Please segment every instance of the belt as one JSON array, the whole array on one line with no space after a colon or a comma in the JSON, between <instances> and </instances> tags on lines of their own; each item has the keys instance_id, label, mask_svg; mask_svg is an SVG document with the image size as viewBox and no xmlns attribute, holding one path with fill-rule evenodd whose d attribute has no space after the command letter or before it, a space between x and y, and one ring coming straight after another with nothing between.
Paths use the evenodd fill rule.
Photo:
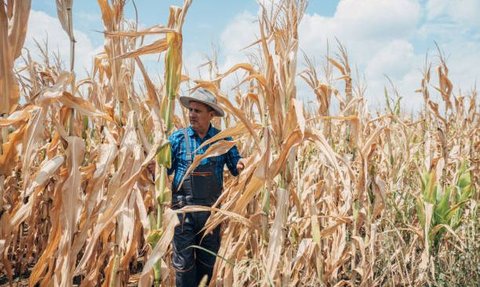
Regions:
<instances>
[{"instance_id":1,"label":"belt","mask_svg":"<svg viewBox=\"0 0 480 287\"><path fill-rule=\"evenodd\" d=\"M192 176L200 176L204 177L211 176L214 174L211 172L203 172L193 171L192 174Z\"/></svg>"}]
</instances>

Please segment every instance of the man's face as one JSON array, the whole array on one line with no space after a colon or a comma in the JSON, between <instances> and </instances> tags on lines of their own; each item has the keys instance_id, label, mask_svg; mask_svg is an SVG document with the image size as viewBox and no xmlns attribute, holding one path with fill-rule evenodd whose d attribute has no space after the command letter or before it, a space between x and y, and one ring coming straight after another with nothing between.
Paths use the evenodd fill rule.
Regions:
<instances>
[{"instance_id":1,"label":"man's face","mask_svg":"<svg viewBox=\"0 0 480 287\"><path fill-rule=\"evenodd\" d=\"M210 110L208 106L200 102L190 101L189 106L189 117L190 123L194 131L207 131L211 121L214 116L214 111Z\"/></svg>"}]
</instances>

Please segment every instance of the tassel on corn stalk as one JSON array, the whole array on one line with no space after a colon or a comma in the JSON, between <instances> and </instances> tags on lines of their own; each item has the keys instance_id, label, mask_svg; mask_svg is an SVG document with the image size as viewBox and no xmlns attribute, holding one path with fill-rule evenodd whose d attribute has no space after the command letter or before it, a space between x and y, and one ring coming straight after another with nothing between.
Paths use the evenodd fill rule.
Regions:
<instances>
[{"instance_id":1,"label":"tassel on corn stalk","mask_svg":"<svg viewBox=\"0 0 480 287\"><path fill-rule=\"evenodd\" d=\"M72 11L73 5L73 0L56 0L58 18L64 31L66 32L69 38L70 42L70 73L74 74L75 52L75 43L76 43L73 30L73 15ZM69 117L67 122L69 134L73 136L73 124L75 113L72 109L69 114ZM75 84L75 77L71 77L71 88L70 93L75 94L74 88Z\"/></svg>"}]
</instances>

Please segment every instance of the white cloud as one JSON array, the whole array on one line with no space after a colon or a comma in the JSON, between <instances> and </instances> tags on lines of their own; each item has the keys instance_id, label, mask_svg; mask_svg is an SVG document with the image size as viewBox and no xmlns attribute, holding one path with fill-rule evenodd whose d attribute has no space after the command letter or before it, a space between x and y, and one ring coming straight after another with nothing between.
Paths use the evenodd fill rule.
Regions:
<instances>
[{"instance_id":1,"label":"white cloud","mask_svg":"<svg viewBox=\"0 0 480 287\"><path fill-rule=\"evenodd\" d=\"M258 3L262 6L264 7L267 12L271 12L275 11L277 6L281 1L282 0L258 0Z\"/></svg>"},{"instance_id":2,"label":"white cloud","mask_svg":"<svg viewBox=\"0 0 480 287\"><path fill-rule=\"evenodd\" d=\"M480 11L480 0L470 0L451 1L447 0L431 0L427 2L403 0L382 1L378 0L345 0L340 2L333 17L326 17L315 14L306 14L300 27L301 49L318 59L326 54L327 40L330 41L330 51L337 52L334 41L336 37L347 49L352 69L357 65L360 75L364 73L368 87L366 95L371 107L380 107L379 101L384 102L384 86L390 87L385 75L390 77L403 98L402 102L407 109L418 108L422 105L422 96L413 92L420 86L425 57L428 52L434 68L438 63L434 40L447 55L447 63L450 69L450 76L456 88L462 87L463 91L470 90L479 76L476 68L480 62L480 36L479 29L480 17L475 17L475 13ZM435 84L436 75L432 75L432 84Z\"/></svg>"},{"instance_id":3,"label":"white cloud","mask_svg":"<svg viewBox=\"0 0 480 287\"><path fill-rule=\"evenodd\" d=\"M416 1L406 0L387 1L381 0L346 0L340 1L333 19L337 32L341 32L341 36L348 36L349 38L365 40L366 39L388 39L408 36L413 32L420 15L420 6Z\"/></svg>"},{"instance_id":4,"label":"white cloud","mask_svg":"<svg viewBox=\"0 0 480 287\"><path fill-rule=\"evenodd\" d=\"M339 2L336 12L332 17L324 17L317 14L310 15L306 14L300 26L301 36L301 40L305 49L312 45L315 47L324 46L326 39L332 40L336 38L347 45L355 45L355 50L358 50L358 44L362 50L380 47L384 42L400 38L406 38L413 34L420 17L420 6L416 2L408 0L383 1L381 0L345 0Z\"/></svg>"},{"instance_id":5,"label":"white cloud","mask_svg":"<svg viewBox=\"0 0 480 287\"><path fill-rule=\"evenodd\" d=\"M437 20L442 18L446 18L457 23L462 23L462 25L472 26L474 28L480 28L480 17L477 15L480 10L480 1L476 0L459 0L455 1L445 0L428 0L426 5L428 18L430 21Z\"/></svg>"},{"instance_id":6,"label":"white cloud","mask_svg":"<svg viewBox=\"0 0 480 287\"><path fill-rule=\"evenodd\" d=\"M68 37L64 30L62 29L58 19L40 11L31 10L28 25L27 34L24 47L29 49L34 60L39 61L43 60L35 43L35 39L43 47L46 40L50 54L58 53L64 64L65 69L69 70L70 60L70 42ZM74 30L76 42L75 51L75 70L79 76L85 75L85 70L90 71L92 66L93 56L100 51L103 47L94 47L89 37L83 32L78 30Z\"/></svg>"},{"instance_id":7,"label":"white cloud","mask_svg":"<svg viewBox=\"0 0 480 287\"><path fill-rule=\"evenodd\" d=\"M427 20L422 27L420 34L424 37L436 41L444 54L449 68L449 76L453 83L454 87L454 93L457 94L460 90L464 93L469 92L480 79L480 73L477 67L480 65L480 32L480 17L477 16L480 9L480 1L476 0L460 0L456 1L438 0L428 0L425 6ZM438 64L438 60L434 59L434 64Z\"/></svg>"},{"instance_id":8,"label":"white cloud","mask_svg":"<svg viewBox=\"0 0 480 287\"><path fill-rule=\"evenodd\" d=\"M339 2L337 9L332 17L326 17L315 14L306 14L300 26L300 47L308 55L323 59L327 52L327 40L329 43L331 56L339 51L334 39L338 39L347 50L352 71L357 68L361 79L364 75L367 87L366 96L370 106L376 108L380 107L380 103L384 103L384 87L389 85L386 76L392 79L399 90L409 82L412 74L417 74L420 67L411 38L416 35L417 27L421 17L421 7L417 1L405 0L386 1L378 0L345 0ZM415 89L407 88L409 93ZM413 69L417 73L410 73Z\"/></svg>"},{"instance_id":9,"label":"white cloud","mask_svg":"<svg viewBox=\"0 0 480 287\"><path fill-rule=\"evenodd\" d=\"M313 14L305 14L299 28L300 49L310 57L314 57L320 65L324 63L327 52L327 40L330 44L330 55L338 52L335 37L347 48L351 67L353 71L358 67L359 76L364 80L367 86L366 96L370 106L375 109L383 107L385 103L384 94L384 86L392 92L386 76L390 78L400 94L405 111L410 112L418 111L423 102L422 96L414 91L419 88L427 52L434 69L438 61L434 40L445 53L450 70L450 75L456 93L461 86L463 91L469 91L480 77L477 67L480 66L480 18L475 15L480 9L480 0L429 0L425 1L411 0L340 0L334 15L330 17ZM249 12L241 12L223 29L221 36L219 64L222 71L246 59L246 52L240 50L255 41L259 35L257 17ZM303 83L298 81L299 94L308 94L308 90ZM300 52L298 72L303 68L302 64L303 60ZM318 66L319 77L323 77L323 67ZM436 75L432 69L432 84L435 85ZM305 95L306 100L312 99L311 95ZM432 89L432 97L436 97L436 92ZM268 6L272 0L264 0Z\"/></svg>"},{"instance_id":10,"label":"white cloud","mask_svg":"<svg viewBox=\"0 0 480 287\"><path fill-rule=\"evenodd\" d=\"M428 0L427 5L426 3L427 12L427 16L429 20L431 20L437 18L441 16L447 11L448 11L449 1L447 0Z\"/></svg>"},{"instance_id":11,"label":"white cloud","mask_svg":"<svg viewBox=\"0 0 480 287\"><path fill-rule=\"evenodd\" d=\"M476 41L480 41L480 17L477 15L480 10L480 1L476 0L460 0L456 1L436 0L429 0L425 6L425 12L427 21L421 27L419 35L425 38L431 39L441 43L459 42L460 41L476 39Z\"/></svg>"},{"instance_id":12,"label":"white cloud","mask_svg":"<svg viewBox=\"0 0 480 287\"><path fill-rule=\"evenodd\" d=\"M213 56L217 57L218 68L220 73L225 72L236 64L247 61L248 54L253 50L244 48L258 40L258 26L257 17L247 11L240 13L220 31L220 43L216 46L210 49L187 49L184 54L184 63L186 72L194 79L200 78L203 79L209 79L217 75L210 75L209 66L205 65ZM230 89L238 84L238 79L234 76L229 76L222 81L222 90L230 94ZM212 56L212 51L217 54ZM209 52L204 52L206 50Z\"/></svg>"},{"instance_id":13,"label":"white cloud","mask_svg":"<svg viewBox=\"0 0 480 287\"><path fill-rule=\"evenodd\" d=\"M414 52L414 48L412 44L405 40L393 40L380 49L371 57L364 70L367 81L367 96L371 108L377 109L383 107L385 103L384 90L385 86L392 97L393 91L390 83L387 78L391 79L395 87L403 98L416 108L421 107L421 102L416 101L422 99L414 93L415 89L419 87L421 76L419 63L422 61Z\"/></svg>"},{"instance_id":14,"label":"white cloud","mask_svg":"<svg viewBox=\"0 0 480 287\"><path fill-rule=\"evenodd\" d=\"M386 81L385 74L389 75L394 80L403 80L415 66L415 58L413 45L407 40L415 33L421 14L421 8L417 1L407 0L384 1L380 0L344 0L339 2L336 12L332 17L324 17L317 14L305 14L299 28L300 42L300 49L305 52L308 56L323 59L326 54L327 41L331 42L331 51L336 52L335 38L339 39L349 52L350 62L353 69L358 65L360 73L366 73L366 79L371 95L383 94L383 87ZM225 69L235 64L245 60L245 52L240 50L255 41L259 33L255 16L247 12L241 13L224 28L221 38L221 51L226 55L221 65ZM303 81L297 81L299 92L306 100L310 99ZM265 0L266 4L271 6L270 0ZM301 63L297 71L302 69Z\"/></svg>"},{"instance_id":15,"label":"white cloud","mask_svg":"<svg viewBox=\"0 0 480 287\"><path fill-rule=\"evenodd\" d=\"M204 79L208 79L209 77L208 72L209 74L208 67L204 65L209 61L209 55L207 55L198 51L194 51L184 55L183 60L185 68L185 72L191 77L195 79L199 78Z\"/></svg>"},{"instance_id":16,"label":"white cloud","mask_svg":"<svg viewBox=\"0 0 480 287\"><path fill-rule=\"evenodd\" d=\"M259 36L259 31L257 17L250 13L245 11L236 16L224 29L220 37L221 42L220 51L225 57L223 67L227 68L246 59L246 51L242 50L257 40Z\"/></svg>"},{"instance_id":17,"label":"white cloud","mask_svg":"<svg viewBox=\"0 0 480 287\"><path fill-rule=\"evenodd\" d=\"M464 41L454 42L450 43L441 47L445 52L447 59L447 64L449 67L449 74L454 86L454 92L457 92L460 88L463 92L470 91L474 86L474 85L480 82L480 73L478 67L480 67L480 56L478 52L480 49L480 42L463 40Z\"/></svg>"},{"instance_id":18,"label":"white cloud","mask_svg":"<svg viewBox=\"0 0 480 287\"><path fill-rule=\"evenodd\" d=\"M250 13L245 11L236 16L223 30L221 35L222 47L223 50L228 53L234 53L238 52L245 47L255 41L259 33L258 30L258 25L256 22L257 18Z\"/></svg>"},{"instance_id":19,"label":"white cloud","mask_svg":"<svg viewBox=\"0 0 480 287\"><path fill-rule=\"evenodd\" d=\"M221 33L220 39L218 64L221 73L225 72L236 64L244 62L248 62L248 54L253 52L252 48L244 49L259 39L259 32L257 16L245 11L236 16L223 30ZM230 75L222 81L222 88L225 92L230 93L231 89L238 84L240 79L234 75Z\"/></svg>"},{"instance_id":20,"label":"white cloud","mask_svg":"<svg viewBox=\"0 0 480 287\"><path fill-rule=\"evenodd\" d=\"M371 57L369 62L367 63L365 73L368 78L378 78L379 75L388 75L393 78L400 79L404 77L412 68L415 64L415 58L413 45L409 42L404 40L393 40L380 49Z\"/></svg>"}]
</instances>

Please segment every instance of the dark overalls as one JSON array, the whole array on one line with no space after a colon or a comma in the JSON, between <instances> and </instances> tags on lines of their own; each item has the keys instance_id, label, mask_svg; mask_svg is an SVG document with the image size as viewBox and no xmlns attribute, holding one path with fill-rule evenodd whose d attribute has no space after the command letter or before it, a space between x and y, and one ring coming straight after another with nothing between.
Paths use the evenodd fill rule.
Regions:
<instances>
[{"instance_id":1,"label":"dark overalls","mask_svg":"<svg viewBox=\"0 0 480 287\"><path fill-rule=\"evenodd\" d=\"M202 230L211 212L190 212L179 215L180 224L175 229L173 244L173 265L176 270L176 286L198 286L202 278L207 274L209 282L211 278L216 258L214 255L201 249L192 247L192 245L197 245L215 254L218 252L220 244L220 225L211 234L205 234ZM180 189L173 192L172 201L172 207L175 209L181 208L186 205L195 205L212 206L221 194L222 186L215 177L214 169L215 167L215 159L211 158L207 164L198 166L191 174L186 177ZM193 158L192 153L186 129L184 129L188 165L192 164Z\"/></svg>"}]
</instances>

